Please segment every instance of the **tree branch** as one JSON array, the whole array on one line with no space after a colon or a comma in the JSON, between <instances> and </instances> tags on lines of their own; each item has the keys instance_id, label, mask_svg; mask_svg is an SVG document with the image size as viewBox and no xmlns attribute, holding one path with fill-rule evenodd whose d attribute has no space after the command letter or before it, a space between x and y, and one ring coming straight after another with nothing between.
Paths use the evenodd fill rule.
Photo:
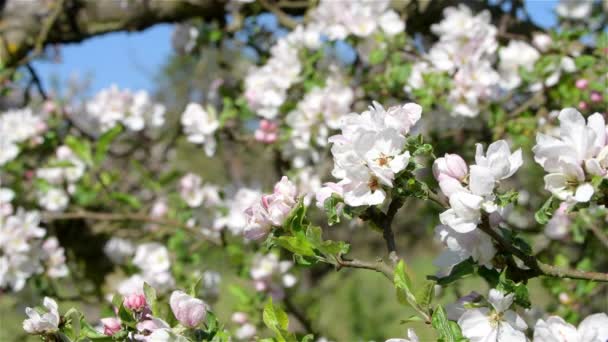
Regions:
<instances>
[{"instance_id":1,"label":"tree branch","mask_svg":"<svg viewBox=\"0 0 608 342\"><path fill-rule=\"evenodd\" d=\"M80 212L57 213L45 212L42 216L44 221L55 221L79 219L86 219L100 221L136 221L183 229L196 234L203 239L218 245L221 243L202 234L201 232L194 228L177 221L166 219L151 217L145 214L129 213L124 214L114 213L79 211Z\"/></svg>"},{"instance_id":2,"label":"tree branch","mask_svg":"<svg viewBox=\"0 0 608 342\"><path fill-rule=\"evenodd\" d=\"M529 270L521 269L517 270L524 280L539 276L546 276L558 278L565 278L585 280L590 280L602 282L608 282L608 273L590 272L563 268L547 264L540 261L533 255L529 255L513 245L508 241L497 231L492 228L489 223L488 217L484 214L478 228L491 237L496 243L499 250L510 253L520 259ZM435 202L444 208L449 208L449 205L444 201L435 193L431 191L429 194L429 199Z\"/></svg>"},{"instance_id":3,"label":"tree branch","mask_svg":"<svg viewBox=\"0 0 608 342\"><path fill-rule=\"evenodd\" d=\"M6 68L16 68L40 54L47 45L62 43L75 43L91 37L117 31L139 31L159 23L177 22L197 17L212 19L224 20L224 0L139 0L117 1L79 0L56 0L51 6L57 6L41 17L40 13L44 3L33 1L8 0L1 14L0 20L2 29L1 33L4 44L0 48L0 59Z\"/></svg>"},{"instance_id":4,"label":"tree branch","mask_svg":"<svg viewBox=\"0 0 608 342\"><path fill-rule=\"evenodd\" d=\"M374 262L368 262L355 259L348 260L341 257L337 257L336 260L337 266L339 270L344 267L356 268L372 270L381 273L392 282L394 277L394 272L392 268L381 260Z\"/></svg>"}]
</instances>

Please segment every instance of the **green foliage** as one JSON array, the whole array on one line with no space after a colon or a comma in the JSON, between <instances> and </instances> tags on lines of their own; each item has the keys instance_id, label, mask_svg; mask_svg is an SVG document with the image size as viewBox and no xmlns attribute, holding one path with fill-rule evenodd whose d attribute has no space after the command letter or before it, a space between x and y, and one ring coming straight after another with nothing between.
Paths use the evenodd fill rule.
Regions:
<instances>
[{"instance_id":1,"label":"green foliage","mask_svg":"<svg viewBox=\"0 0 608 342\"><path fill-rule=\"evenodd\" d=\"M453 342L466 341L466 338L463 337L460 328L456 322L450 321L447 318L446 312L442 306L438 305L435 309L433 313L431 323L439 335L438 342Z\"/></svg>"},{"instance_id":2,"label":"green foliage","mask_svg":"<svg viewBox=\"0 0 608 342\"><path fill-rule=\"evenodd\" d=\"M297 341L295 335L287 330L289 322L287 314L281 309L277 306L273 305L272 298L270 298L264 308L263 313L263 320L265 325L272 331L273 331L278 342L290 342Z\"/></svg>"},{"instance_id":3,"label":"green foliage","mask_svg":"<svg viewBox=\"0 0 608 342\"><path fill-rule=\"evenodd\" d=\"M516 283L512 280L506 277L507 272L506 267L500 275L498 283L496 286L496 289L506 294L509 293L514 293L514 302L524 308L531 308L531 303L529 297L528 289L525 283Z\"/></svg>"}]
</instances>

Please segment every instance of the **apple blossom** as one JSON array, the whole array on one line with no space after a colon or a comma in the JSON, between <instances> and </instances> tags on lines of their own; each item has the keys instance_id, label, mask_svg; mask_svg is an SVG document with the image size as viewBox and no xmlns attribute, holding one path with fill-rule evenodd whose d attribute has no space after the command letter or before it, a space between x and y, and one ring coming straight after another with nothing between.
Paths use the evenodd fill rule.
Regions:
<instances>
[{"instance_id":1,"label":"apple blossom","mask_svg":"<svg viewBox=\"0 0 608 342\"><path fill-rule=\"evenodd\" d=\"M200 104L194 103L189 103L182 114L181 118L181 122L184 132L191 143L198 144L204 144L205 153L209 156L213 156L216 149L216 142L214 134L219 127L219 122L216 115L215 109L209 106L205 109Z\"/></svg>"},{"instance_id":2,"label":"apple blossom","mask_svg":"<svg viewBox=\"0 0 608 342\"><path fill-rule=\"evenodd\" d=\"M440 180L444 177L449 177L461 181L465 178L468 173L468 168L466 163L463 158L456 154L448 154L446 153L444 157L439 158L434 161L433 166L433 173L436 179Z\"/></svg>"},{"instance_id":3,"label":"apple blossom","mask_svg":"<svg viewBox=\"0 0 608 342\"><path fill-rule=\"evenodd\" d=\"M407 339L399 338L392 338L385 341L386 342L418 342L420 341L413 329L408 329L407 332L408 337Z\"/></svg>"},{"instance_id":4,"label":"apple blossom","mask_svg":"<svg viewBox=\"0 0 608 342\"><path fill-rule=\"evenodd\" d=\"M173 291L170 298L170 303L171 309L176 319L183 325L189 328L194 328L201 324L205 319L208 308L207 304L200 299L192 297L181 291Z\"/></svg>"},{"instance_id":5,"label":"apple blossom","mask_svg":"<svg viewBox=\"0 0 608 342\"><path fill-rule=\"evenodd\" d=\"M575 20L581 20L589 17L591 13L592 9L592 1L584 0L561 0L558 4L555 9L556 13L561 17L568 19Z\"/></svg>"},{"instance_id":6,"label":"apple blossom","mask_svg":"<svg viewBox=\"0 0 608 342\"><path fill-rule=\"evenodd\" d=\"M555 341L566 342L576 342L580 341L591 342L600 342L608 340L608 316L604 313L598 313L587 316L579 325L578 329L565 321L561 317L555 316L550 316L547 320L539 319L534 328L534 342L551 342Z\"/></svg>"},{"instance_id":7,"label":"apple blossom","mask_svg":"<svg viewBox=\"0 0 608 342\"><path fill-rule=\"evenodd\" d=\"M259 128L255 131L254 136L257 141L262 142L268 144L274 143L278 138L278 123L274 122L264 119L262 119L259 124Z\"/></svg>"},{"instance_id":8,"label":"apple blossom","mask_svg":"<svg viewBox=\"0 0 608 342\"><path fill-rule=\"evenodd\" d=\"M146 299L144 295L140 293L132 293L124 298L123 303L124 307L131 310L135 311L139 311L143 309L146 305Z\"/></svg>"},{"instance_id":9,"label":"apple blossom","mask_svg":"<svg viewBox=\"0 0 608 342\"><path fill-rule=\"evenodd\" d=\"M113 317L109 317L105 318L102 318L101 321L103 325L103 333L108 336L111 336L115 334L121 330L122 328L120 319Z\"/></svg>"},{"instance_id":10,"label":"apple blossom","mask_svg":"<svg viewBox=\"0 0 608 342\"><path fill-rule=\"evenodd\" d=\"M539 51L523 41L511 40L507 46L500 49L499 54L500 63L499 64L499 71L501 75L501 85L506 89L513 89L517 87L521 84L521 78L519 75L519 68L523 68L528 71L532 71L535 63L540 57Z\"/></svg>"},{"instance_id":11,"label":"apple blossom","mask_svg":"<svg viewBox=\"0 0 608 342\"><path fill-rule=\"evenodd\" d=\"M59 328L60 318L57 303L52 298L44 297L43 304L46 309L44 313L39 313L36 309L29 307L26 308L25 312L29 318L23 321L23 329L30 334L45 334L57 332Z\"/></svg>"},{"instance_id":12,"label":"apple blossom","mask_svg":"<svg viewBox=\"0 0 608 342\"><path fill-rule=\"evenodd\" d=\"M49 211L56 212L64 211L67 207L69 203L69 198L63 189L57 188L50 188L45 191L39 195L39 205L45 209Z\"/></svg>"},{"instance_id":13,"label":"apple blossom","mask_svg":"<svg viewBox=\"0 0 608 342\"><path fill-rule=\"evenodd\" d=\"M598 113L591 115L586 122L583 116L573 108L566 108L561 111L559 115L560 126L559 137L554 137L541 133L537 134L537 143L533 149L535 161L541 165L549 173L545 177L545 188L560 199L572 202L588 202L594 193L594 189L588 181L589 175L606 175L606 163L603 151L606 147L606 124L602 115Z\"/></svg>"},{"instance_id":14,"label":"apple blossom","mask_svg":"<svg viewBox=\"0 0 608 342\"><path fill-rule=\"evenodd\" d=\"M527 326L523 319L513 311L509 309L513 302L514 294L505 294L500 291L495 289L491 289L488 298L488 302L492 305L491 309L485 307L469 309L464 312L458 321L464 336L468 338L471 342L484 341L511 342L527 341L524 332Z\"/></svg>"},{"instance_id":15,"label":"apple blossom","mask_svg":"<svg viewBox=\"0 0 608 342\"><path fill-rule=\"evenodd\" d=\"M297 201L297 190L295 186L287 177L283 176L281 180L275 184L273 194L262 196L259 202L248 208L245 212L247 216L247 224L243 232L244 236L248 239L253 240L258 240L267 236L273 226L281 226L292 210L295 206Z\"/></svg>"},{"instance_id":16,"label":"apple blossom","mask_svg":"<svg viewBox=\"0 0 608 342\"><path fill-rule=\"evenodd\" d=\"M43 255L42 257L46 264L47 269L46 274L51 278L59 278L67 276L69 274L69 270L66 264L65 251L59 244L59 242L56 237L49 237L43 242L42 246Z\"/></svg>"}]
</instances>

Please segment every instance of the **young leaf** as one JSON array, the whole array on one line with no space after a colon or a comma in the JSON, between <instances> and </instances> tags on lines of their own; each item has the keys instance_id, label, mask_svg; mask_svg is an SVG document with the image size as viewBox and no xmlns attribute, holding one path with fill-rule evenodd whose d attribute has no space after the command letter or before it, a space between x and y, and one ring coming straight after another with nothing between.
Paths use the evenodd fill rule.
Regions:
<instances>
[{"instance_id":1,"label":"young leaf","mask_svg":"<svg viewBox=\"0 0 608 342\"><path fill-rule=\"evenodd\" d=\"M456 342L464 340L462 334L458 325L454 322L448 321L446 313L444 309L441 305L438 305L435 310L432 317L431 324L439 334L439 341L446 342Z\"/></svg>"},{"instance_id":2,"label":"young leaf","mask_svg":"<svg viewBox=\"0 0 608 342\"><path fill-rule=\"evenodd\" d=\"M144 293L146 300L147 303L150 308L151 309L154 316L158 316L159 314L159 307L158 309L156 290L150 285L146 282L144 282Z\"/></svg>"},{"instance_id":3,"label":"young leaf","mask_svg":"<svg viewBox=\"0 0 608 342\"><path fill-rule=\"evenodd\" d=\"M111 129L100 136L97 142L95 151L95 155L94 159L95 163L99 165L105 158L111 144L115 139L123 130L122 125L117 125Z\"/></svg>"},{"instance_id":4,"label":"young leaf","mask_svg":"<svg viewBox=\"0 0 608 342\"><path fill-rule=\"evenodd\" d=\"M410 304L413 308L417 306L416 298L411 289L412 287L411 281L405 270L405 263L401 259L395 269L394 280L394 287L395 285L398 300L403 304Z\"/></svg>"}]
</instances>

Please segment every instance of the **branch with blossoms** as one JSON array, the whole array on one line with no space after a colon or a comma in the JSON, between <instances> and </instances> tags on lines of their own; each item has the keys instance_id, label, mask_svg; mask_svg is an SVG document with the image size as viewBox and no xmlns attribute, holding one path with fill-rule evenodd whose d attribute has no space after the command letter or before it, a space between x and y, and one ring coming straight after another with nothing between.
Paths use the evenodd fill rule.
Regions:
<instances>
[{"instance_id":1,"label":"branch with blossoms","mask_svg":"<svg viewBox=\"0 0 608 342\"><path fill-rule=\"evenodd\" d=\"M0 116L0 287L4 294L28 290L44 307L27 306L23 330L47 340L78 341L287 341L383 339L395 321L425 323L407 331L407 340L472 341L554 341L562 331L577 340L607 340L608 319L598 298L606 294L606 258L601 252L605 246L608 194L608 135L605 115L606 35L583 22L602 23L607 17L600 3L558 3L559 29L543 30L530 23L520 1L449 6L441 2L417 2L404 7L385 1L354 1L347 6L335 1L301 1L159 2L133 1L109 3L61 1L38 6L33 40L14 36L19 51L8 59L0 77L15 75L13 66L33 48L37 56L47 44L70 41L127 27L140 30L155 21L170 21L202 16L176 25L172 41L176 53L171 56L157 94L111 86L84 100L71 88L37 98L28 83L22 95L18 76L0 90L10 98L27 98L27 108L6 110ZM321 299L332 308L356 302L337 324L326 324ZM388 278L395 292L394 311L384 316L386 292L373 276ZM9 1L0 15L13 21L31 15L32 8L25 4L17 14ZM71 300L87 302L87 314L100 311L96 322L75 309L59 310ZM373 301L372 315L367 315L366 301L351 300L361 287ZM545 306L529 294L541 288L548 294ZM462 285L486 291L461 293ZM421 262L431 253L436 257L432 265ZM330 286L341 286L324 298ZM342 328L352 323L357 332Z\"/></svg>"}]
</instances>

